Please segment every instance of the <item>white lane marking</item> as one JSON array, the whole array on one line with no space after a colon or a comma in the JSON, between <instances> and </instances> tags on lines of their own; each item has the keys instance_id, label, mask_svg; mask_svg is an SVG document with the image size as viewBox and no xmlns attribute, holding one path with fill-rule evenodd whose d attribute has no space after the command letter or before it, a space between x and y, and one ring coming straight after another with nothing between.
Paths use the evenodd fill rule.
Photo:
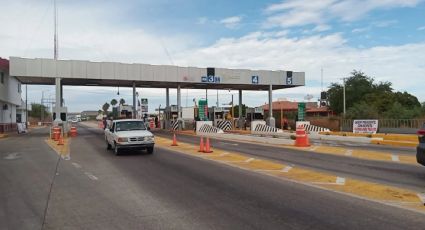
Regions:
<instances>
[{"instance_id":1,"label":"white lane marking","mask_svg":"<svg viewBox=\"0 0 425 230\"><path fill-rule=\"evenodd\" d=\"M314 151L320 146L315 146L311 148L310 147L309 151Z\"/></svg>"},{"instance_id":2,"label":"white lane marking","mask_svg":"<svg viewBox=\"0 0 425 230\"><path fill-rule=\"evenodd\" d=\"M83 173L91 179L94 180L98 180L98 178L91 173L89 172L87 172Z\"/></svg>"},{"instance_id":3,"label":"white lane marking","mask_svg":"<svg viewBox=\"0 0 425 230\"><path fill-rule=\"evenodd\" d=\"M223 142L220 144L225 145L230 145L237 146L240 144L234 143L227 143Z\"/></svg>"},{"instance_id":4,"label":"white lane marking","mask_svg":"<svg viewBox=\"0 0 425 230\"><path fill-rule=\"evenodd\" d=\"M399 158L399 156L397 155L392 155L391 157L392 161L396 161L396 162L400 161Z\"/></svg>"},{"instance_id":5,"label":"white lane marking","mask_svg":"<svg viewBox=\"0 0 425 230\"><path fill-rule=\"evenodd\" d=\"M281 171L286 173L290 171L293 167L291 166L286 166L282 169L283 170Z\"/></svg>"},{"instance_id":6,"label":"white lane marking","mask_svg":"<svg viewBox=\"0 0 425 230\"><path fill-rule=\"evenodd\" d=\"M312 182L312 184L327 185L345 185L346 179L342 177L337 177L335 181L336 182Z\"/></svg>"},{"instance_id":7,"label":"white lane marking","mask_svg":"<svg viewBox=\"0 0 425 230\"><path fill-rule=\"evenodd\" d=\"M352 154L353 150L350 149L345 152L345 156L352 156Z\"/></svg>"},{"instance_id":8,"label":"white lane marking","mask_svg":"<svg viewBox=\"0 0 425 230\"><path fill-rule=\"evenodd\" d=\"M244 162L248 163L256 159L254 158L250 158L248 159Z\"/></svg>"},{"instance_id":9,"label":"white lane marking","mask_svg":"<svg viewBox=\"0 0 425 230\"><path fill-rule=\"evenodd\" d=\"M336 180L336 184L341 185L345 185L345 180L346 182L345 178L341 177L337 177Z\"/></svg>"},{"instance_id":10,"label":"white lane marking","mask_svg":"<svg viewBox=\"0 0 425 230\"><path fill-rule=\"evenodd\" d=\"M13 152L15 153L10 153L2 159L8 160L12 160L17 159L21 157L19 153L17 152Z\"/></svg>"},{"instance_id":11,"label":"white lane marking","mask_svg":"<svg viewBox=\"0 0 425 230\"><path fill-rule=\"evenodd\" d=\"M423 193L418 193L417 195L418 197L425 206L425 194Z\"/></svg>"},{"instance_id":12,"label":"white lane marking","mask_svg":"<svg viewBox=\"0 0 425 230\"><path fill-rule=\"evenodd\" d=\"M61 157L62 159L67 160L71 160L71 158L69 154L64 156L62 155Z\"/></svg>"},{"instance_id":13,"label":"white lane marking","mask_svg":"<svg viewBox=\"0 0 425 230\"><path fill-rule=\"evenodd\" d=\"M227 152L225 152L219 155L220 156L225 156L231 154Z\"/></svg>"},{"instance_id":14,"label":"white lane marking","mask_svg":"<svg viewBox=\"0 0 425 230\"><path fill-rule=\"evenodd\" d=\"M77 168L82 168L82 166L80 164L73 162L72 165Z\"/></svg>"}]
</instances>

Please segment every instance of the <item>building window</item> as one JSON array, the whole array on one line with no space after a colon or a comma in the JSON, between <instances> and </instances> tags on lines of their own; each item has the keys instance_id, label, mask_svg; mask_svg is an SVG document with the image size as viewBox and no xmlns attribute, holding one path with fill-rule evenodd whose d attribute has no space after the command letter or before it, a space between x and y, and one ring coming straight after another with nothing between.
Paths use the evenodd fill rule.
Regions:
<instances>
[{"instance_id":1,"label":"building window","mask_svg":"<svg viewBox=\"0 0 425 230\"><path fill-rule=\"evenodd\" d=\"M1 84L4 84L4 73L2 72L0 72L0 80Z\"/></svg>"}]
</instances>

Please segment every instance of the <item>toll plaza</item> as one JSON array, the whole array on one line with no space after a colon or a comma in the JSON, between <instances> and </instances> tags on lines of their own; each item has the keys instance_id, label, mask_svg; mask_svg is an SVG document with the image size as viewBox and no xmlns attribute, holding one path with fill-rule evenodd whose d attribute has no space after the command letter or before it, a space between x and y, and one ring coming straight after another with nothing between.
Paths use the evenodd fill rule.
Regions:
<instances>
[{"instance_id":1,"label":"toll plaza","mask_svg":"<svg viewBox=\"0 0 425 230\"><path fill-rule=\"evenodd\" d=\"M79 60L60 60L37 58L33 59L17 57L10 57L10 75L15 77L24 84L56 85L55 95L57 103L54 112L54 123L61 123L65 121L67 110L63 105L62 85L79 86L110 86L133 87L133 110L136 106L136 88L166 88L165 128L170 128L169 126L174 124L178 129L182 129L182 122L181 89L206 89L237 90L239 94L239 105L242 104L242 94L244 90L259 91L268 91L268 101L272 106L273 90L296 87L305 85L305 73L285 70L258 70L238 69L185 67L166 65L134 64L130 64L115 62L95 62ZM170 88L177 88L177 106L171 106L169 91ZM213 108L212 118L218 119L224 119L224 110L220 108ZM271 115L266 118L268 126L275 126L275 119ZM202 106L205 114L205 118L209 120L208 104ZM242 114L242 107L240 106L238 114ZM136 111L133 111L132 116L136 117Z\"/></svg>"}]
</instances>

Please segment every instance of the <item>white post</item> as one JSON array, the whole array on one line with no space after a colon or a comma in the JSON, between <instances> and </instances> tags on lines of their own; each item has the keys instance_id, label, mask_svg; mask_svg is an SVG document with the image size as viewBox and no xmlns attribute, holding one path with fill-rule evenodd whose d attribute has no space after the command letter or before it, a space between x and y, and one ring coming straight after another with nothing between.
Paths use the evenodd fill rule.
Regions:
<instances>
[{"instance_id":1,"label":"white post","mask_svg":"<svg viewBox=\"0 0 425 230\"><path fill-rule=\"evenodd\" d=\"M56 117L54 121L54 125L58 125L58 124L62 123L62 121L60 117L61 109L61 97L62 99L61 90L61 78L57 77L55 79L55 92L56 96L55 98L56 102L55 105L55 109Z\"/></svg>"},{"instance_id":2,"label":"white post","mask_svg":"<svg viewBox=\"0 0 425 230\"><path fill-rule=\"evenodd\" d=\"M181 128L182 128L180 124L181 120L181 88L180 84L178 84L177 89L177 100L178 114L177 119L178 125L178 129L181 130Z\"/></svg>"},{"instance_id":3,"label":"white post","mask_svg":"<svg viewBox=\"0 0 425 230\"><path fill-rule=\"evenodd\" d=\"M134 81L132 86L133 88L133 109L132 118L135 119L136 117L136 85Z\"/></svg>"}]
</instances>

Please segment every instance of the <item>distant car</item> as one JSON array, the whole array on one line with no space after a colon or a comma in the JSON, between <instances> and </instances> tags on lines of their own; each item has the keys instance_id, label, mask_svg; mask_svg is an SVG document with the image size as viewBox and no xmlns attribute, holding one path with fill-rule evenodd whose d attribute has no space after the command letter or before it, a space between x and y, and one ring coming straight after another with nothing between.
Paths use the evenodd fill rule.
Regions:
<instances>
[{"instance_id":1,"label":"distant car","mask_svg":"<svg viewBox=\"0 0 425 230\"><path fill-rule=\"evenodd\" d=\"M154 151L154 147L155 141L154 136L149 130L149 129L142 120L136 119L124 119L122 120L114 120L112 123L110 128L105 129L105 140L107 145L107 149L113 149L115 154L118 155L124 149L138 150L142 150L146 149L149 154L152 154Z\"/></svg>"},{"instance_id":2,"label":"distant car","mask_svg":"<svg viewBox=\"0 0 425 230\"><path fill-rule=\"evenodd\" d=\"M418 130L417 132L419 141L419 145L417 147L417 152L416 156L417 160L418 163L425 166L425 125L424 123L422 129Z\"/></svg>"}]
</instances>

